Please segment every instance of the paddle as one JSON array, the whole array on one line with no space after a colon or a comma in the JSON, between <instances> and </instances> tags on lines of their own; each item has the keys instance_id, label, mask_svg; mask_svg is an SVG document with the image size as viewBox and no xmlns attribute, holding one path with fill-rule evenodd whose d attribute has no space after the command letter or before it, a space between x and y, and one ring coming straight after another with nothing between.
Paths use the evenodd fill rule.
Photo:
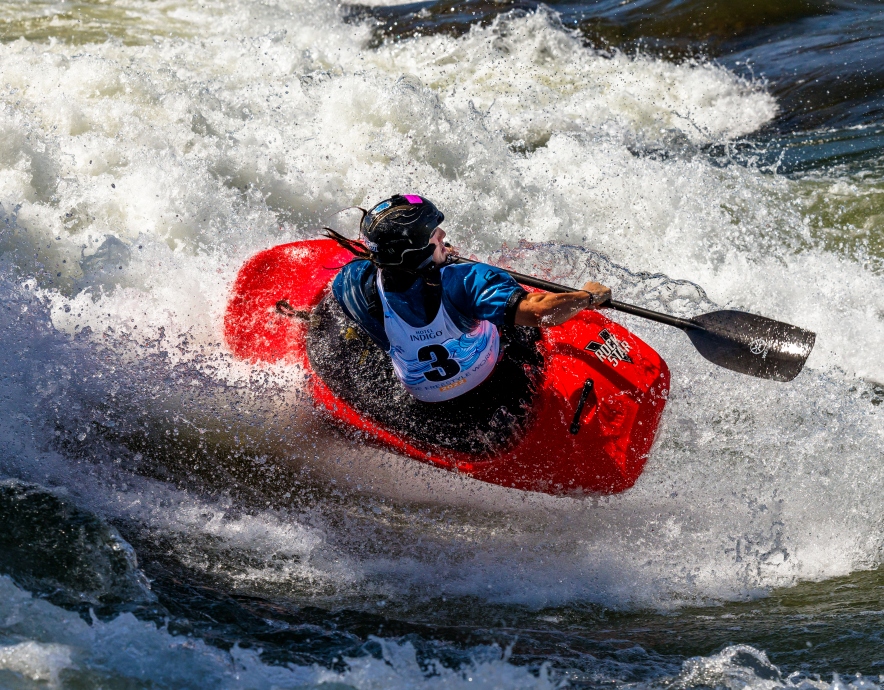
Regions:
<instances>
[{"instance_id":1,"label":"paddle","mask_svg":"<svg viewBox=\"0 0 884 690\"><path fill-rule=\"evenodd\" d=\"M702 356L717 365L741 373L761 378L779 381L790 381L798 375L812 350L815 340L815 333L761 316L733 310L722 310L684 319L646 309L611 299L602 306L682 329ZM524 285L555 293L573 292L575 289L512 271L507 271L515 280ZM460 257L452 257L453 263L479 263Z\"/></svg>"}]
</instances>

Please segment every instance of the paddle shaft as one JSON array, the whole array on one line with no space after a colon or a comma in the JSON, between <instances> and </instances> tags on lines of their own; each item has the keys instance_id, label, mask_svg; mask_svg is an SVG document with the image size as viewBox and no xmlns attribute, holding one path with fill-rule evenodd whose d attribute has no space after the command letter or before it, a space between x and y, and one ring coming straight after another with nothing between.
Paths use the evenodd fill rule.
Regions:
<instances>
[{"instance_id":1,"label":"paddle shaft","mask_svg":"<svg viewBox=\"0 0 884 690\"><path fill-rule=\"evenodd\" d=\"M683 319L611 299L598 306L613 309L685 330L690 329L703 329L699 325L687 319ZM576 289L513 271L506 272L521 284L554 293L563 293L579 291ZM480 263L461 257L453 257L455 263Z\"/></svg>"},{"instance_id":2,"label":"paddle shaft","mask_svg":"<svg viewBox=\"0 0 884 690\"><path fill-rule=\"evenodd\" d=\"M702 356L716 365L751 376L784 382L793 380L801 371L813 347L816 336L813 332L757 315L731 310L717 311L684 319L613 300L609 300L599 306L609 308L682 329ZM518 283L555 293L577 292L572 288L515 272L508 272ZM456 256L455 263L477 263Z\"/></svg>"}]
</instances>

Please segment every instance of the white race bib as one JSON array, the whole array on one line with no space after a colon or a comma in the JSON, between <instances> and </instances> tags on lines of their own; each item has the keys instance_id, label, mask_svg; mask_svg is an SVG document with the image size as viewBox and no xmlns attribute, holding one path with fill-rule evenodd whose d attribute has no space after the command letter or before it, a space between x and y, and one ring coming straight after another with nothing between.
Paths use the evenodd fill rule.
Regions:
<instances>
[{"instance_id":1,"label":"white race bib","mask_svg":"<svg viewBox=\"0 0 884 690\"><path fill-rule=\"evenodd\" d=\"M459 329L447 313L443 300L433 321L426 326L415 328L398 316L387 301L382 284L382 272L378 270L377 285L384 315L384 328L390 343L390 355L395 373L406 389L417 399L426 402L438 402L454 398L475 388L488 378L496 365L500 348L500 340L497 328L488 321L481 321L475 329L467 333Z\"/></svg>"}]
</instances>

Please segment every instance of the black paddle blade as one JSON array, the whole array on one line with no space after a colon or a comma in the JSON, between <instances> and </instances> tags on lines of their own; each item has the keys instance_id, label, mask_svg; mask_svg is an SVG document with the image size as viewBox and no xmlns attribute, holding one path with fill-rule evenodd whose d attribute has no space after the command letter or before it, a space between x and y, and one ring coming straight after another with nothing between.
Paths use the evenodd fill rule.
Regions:
<instances>
[{"instance_id":1,"label":"black paddle blade","mask_svg":"<svg viewBox=\"0 0 884 690\"><path fill-rule=\"evenodd\" d=\"M748 313L730 310L724 310L693 317L690 321L700 327L684 329L701 356L720 366L751 376L785 382L794 379L802 369L814 345L816 334L792 325Z\"/></svg>"}]
</instances>

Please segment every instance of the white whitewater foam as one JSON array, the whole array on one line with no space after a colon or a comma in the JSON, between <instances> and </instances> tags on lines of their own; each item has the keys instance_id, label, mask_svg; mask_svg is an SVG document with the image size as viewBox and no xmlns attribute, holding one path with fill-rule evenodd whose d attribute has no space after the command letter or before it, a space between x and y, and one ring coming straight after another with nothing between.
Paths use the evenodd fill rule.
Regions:
<instances>
[{"instance_id":1,"label":"white whitewater foam","mask_svg":"<svg viewBox=\"0 0 884 690\"><path fill-rule=\"evenodd\" d=\"M701 144L725 141L753 132L776 115L776 102L767 93L708 63L673 64L651 58L615 54L608 58L586 47L578 34L563 30L550 10L541 10L516 21L498 18L488 29L474 26L466 36L454 42L444 35L388 44L365 58L388 73L404 72L415 75L463 118L478 110L486 127L500 130L507 138L532 146L544 145L552 134L570 132L644 143L671 142L673 137Z\"/></svg>"},{"instance_id":2,"label":"white whitewater foam","mask_svg":"<svg viewBox=\"0 0 884 690\"><path fill-rule=\"evenodd\" d=\"M51 643L41 643L33 641L27 641L16 644L0 646L0 669L21 675L31 680L46 682L51 687L58 687L60 671L71 666L71 650L68 646Z\"/></svg>"}]
</instances>

